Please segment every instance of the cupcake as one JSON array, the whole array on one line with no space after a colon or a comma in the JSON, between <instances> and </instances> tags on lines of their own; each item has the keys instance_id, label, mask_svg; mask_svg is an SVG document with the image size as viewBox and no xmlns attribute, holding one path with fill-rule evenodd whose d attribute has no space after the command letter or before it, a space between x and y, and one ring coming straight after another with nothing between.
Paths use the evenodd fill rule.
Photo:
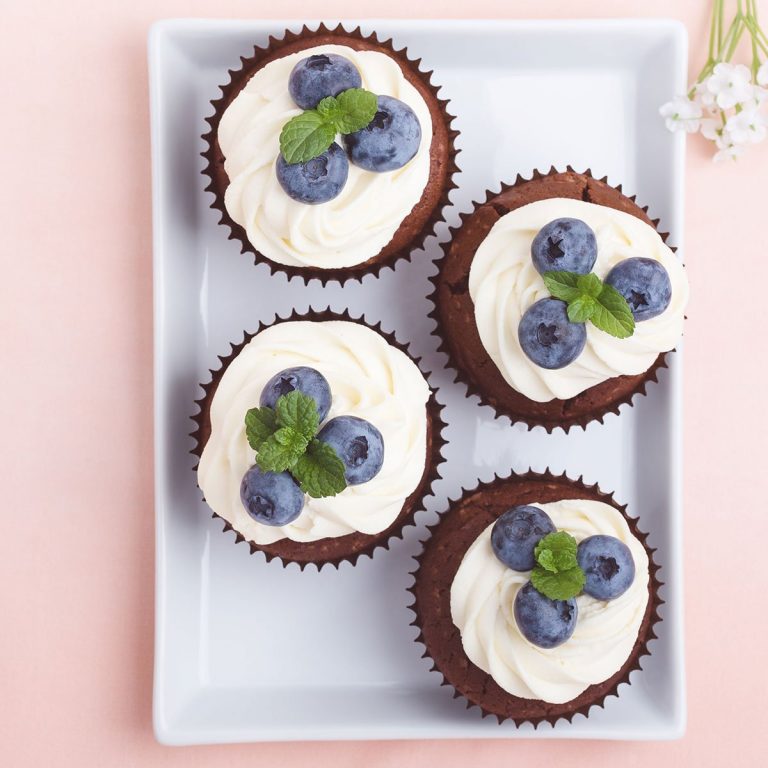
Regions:
<instances>
[{"instance_id":1,"label":"cupcake","mask_svg":"<svg viewBox=\"0 0 768 768\"><path fill-rule=\"evenodd\" d=\"M486 404L513 420L547 429L586 424L618 409L651 382L682 334L688 287L684 268L643 208L604 181L572 170L558 172L553 169L547 174L534 173L532 180L519 179L463 216L434 280L434 313L443 348L460 378Z\"/></svg>"},{"instance_id":2,"label":"cupcake","mask_svg":"<svg viewBox=\"0 0 768 768\"><path fill-rule=\"evenodd\" d=\"M231 81L221 87L222 97L212 102L215 110L205 134L208 188L215 196L214 206L244 250L286 274L328 281L373 274L419 247L441 217L456 168L452 121L429 76L390 42L338 27L332 30L322 25L317 31L289 32L243 59L241 69L230 71Z\"/></svg>"},{"instance_id":3,"label":"cupcake","mask_svg":"<svg viewBox=\"0 0 768 768\"><path fill-rule=\"evenodd\" d=\"M416 362L393 338L359 320L325 311L277 321L244 338L205 386L196 423L197 482L207 503L219 518L255 551L301 565L350 562L386 543L409 523L437 475L442 424L434 397Z\"/></svg>"},{"instance_id":4,"label":"cupcake","mask_svg":"<svg viewBox=\"0 0 768 768\"><path fill-rule=\"evenodd\" d=\"M487 714L516 723L567 720L612 696L648 652L659 605L657 571L644 535L611 496L578 481L532 472L484 484L462 496L433 529L421 555L412 590L419 638L447 685Z\"/></svg>"}]
</instances>

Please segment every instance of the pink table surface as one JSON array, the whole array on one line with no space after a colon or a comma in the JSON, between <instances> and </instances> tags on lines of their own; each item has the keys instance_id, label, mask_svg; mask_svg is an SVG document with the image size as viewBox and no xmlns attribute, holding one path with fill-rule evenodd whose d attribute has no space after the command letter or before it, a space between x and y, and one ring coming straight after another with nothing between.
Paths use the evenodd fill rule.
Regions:
<instances>
[{"instance_id":1,"label":"pink table surface","mask_svg":"<svg viewBox=\"0 0 768 768\"><path fill-rule=\"evenodd\" d=\"M150 176L146 34L151 21L172 16L303 17L407 16L414 9L424 16L540 17L675 16L689 27L692 65L702 63L710 4L696 0L570 1L454 0L394 0L372 3L298 0L290 4L231 0L44 3L36 0L0 3L3 163L0 169L2 264L2 436L3 534L0 538L0 766L228 766L452 766L544 763L576 766L765 766L767 549L765 359L768 312L760 297L768 280L766 214L767 142L738 164L712 165L704 141L689 141L685 241L693 293L686 332L685 584L689 723L686 738L675 743L469 742L270 744L172 749L157 745L151 727L153 634L152 359Z\"/></svg>"}]
</instances>

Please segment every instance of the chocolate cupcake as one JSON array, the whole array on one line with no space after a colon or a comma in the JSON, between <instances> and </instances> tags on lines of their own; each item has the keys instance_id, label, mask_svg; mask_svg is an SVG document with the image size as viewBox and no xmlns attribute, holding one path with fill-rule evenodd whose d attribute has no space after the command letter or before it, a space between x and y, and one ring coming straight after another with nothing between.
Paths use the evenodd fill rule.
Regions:
<instances>
[{"instance_id":1,"label":"chocolate cupcake","mask_svg":"<svg viewBox=\"0 0 768 768\"><path fill-rule=\"evenodd\" d=\"M325 282L375 274L421 246L441 217L456 172L453 121L428 74L389 42L338 26L331 30L322 24L315 32L305 27L298 33L287 31L282 39L271 38L265 48L256 48L221 88L223 96L212 102L215 112L207 121L211 130L205 134L208 184L223 223L246 250L275 270Z\"/></svg>"},{"instance_id":2,"label":"chocolate cupcake","mask_svg":"<svg viewBox=\"0 0 768 768\"><path fill-rule=\"evenodd\" d=\"M592 706L599 705L639 668L659 617L657 566L636 521L609 495L566 476L532 473L492 481L464 494L432 529L420 558L412 591L420 642L447 684L485 714L517 723L570 720L576 712L587 715Z\"/></svg>"},{"instance_id":3,"label":"chocolate cupcake","mask_svg":"<svg viewBox=\"0 0 768 768\"><path fill-rule=\"evenodd\" d=\"M194 433L198 484L209 506L251 549L298 565L355 562L360 555L370 555L412 521L437 474L442 442L440 408L418 364L393 337L359 319L326 311L281 319L250 334L227 356L204 389Z\"/></svg>"},{"instance_id":4,"label":"chocolate cupcake","mask_svg":"<svg viewBox=\"0 0 768 768\"><path fill-rule=\"evenodd\" d=\"M465 215L446 248L432 297L442 349L470 391L498 412L530 426L541 425L548 431L599 421L646 388L681 337L688 292L686 273L645 209L606 182L575 171L558 172L553 168L547 175L536 172L530 180L519 178Z\"/></svg>"}]
</instances>

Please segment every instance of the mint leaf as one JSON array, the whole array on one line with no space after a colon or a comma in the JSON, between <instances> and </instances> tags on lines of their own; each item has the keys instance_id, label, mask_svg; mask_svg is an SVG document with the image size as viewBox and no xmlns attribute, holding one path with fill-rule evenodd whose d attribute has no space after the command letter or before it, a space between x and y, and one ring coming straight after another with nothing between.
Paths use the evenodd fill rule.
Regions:
<instances>
[{"instance_id":1,"label":"mint leaf","mask_svg":"<svg viewBox=\"0 0 768 768\"><path fill-rule=\"evenodd\" d=\"M577 541L565 531L559 531L547 535L538 542L534 550L534 554L537 564L531 573L531 582L536 589L547 597L554 600L564 600L573 597L581 592L585 581L585 575L577 561Z\"/></svg>"},{"instance_id":2,"label":"mint leaf","mask_svg":"<svg viewBox=\"0 0 768 768\"><path fill-rule=\"evenodd\" d=\"M294 117L283 126L280 136L280 150L286 162L290 164L305 162L324 153L334 140L337 132L333 123L329 122L316 110L308 110Z\"/></svg>"},{"instance_id":3,"label":"mint leaf","mask_svg":"<svg viewBox=\"0 0 768 768\"><path fill-rule=\"evenodd\" d=\"M579 276L575 273L564 271L549 271L542 274L543 280L547 289L552 296L567 302L571 302L582 296L582 291L578 289L577 281Z\"/></svg>"},{"instance_id":4,"label":"mint leaf","mask_svg":"<svg viewBox=\"0 0 768 768\"><path fill-rule=\"evenodd\" d=\"M246 431L246 436L249 444L254 450L258 451L263 443L278 429L277 424L275 411L267 407L249 409L246 413L245 419Z\"/></svg>"},{"instance_id":5,"label":"mint leaf","mask_svg":"<svg viewBox=\"0 0 768 768\"><path fill-rule=\"evenodd\" d=\"M329 96L322 99L315 108L325 121L336 127L343 114L343 110L336 97Z\"/></svg>"},{"instance_id":6,"label":"mint leaf","mask_svg":"<svg viewBox=\"0 0 768 768\"><path fill-rule=\"evenodd\" d=\"M597 275L593 273L589 273L587 274L578 274L576 281L576 286L582 293L593 298L598 298L603 287L603 283Z\"/></svg>"},{"instance_id":7,"label":"mint leaf","mask_svg":"<svg viewBox=\"0 0 768 768\"><path fill-rule=\"evenodd\" d=\"M592 317L596 304L595 299L587 295L581 295L566 306L568 318L572 323L584 323Z\"/></svg>"},{"instance_id":8,"label":"mint leaf","mask_svg":"<svg viewBox=\"0 0 768 768\"><path fill-rule=\"evenodd\" d=\"M340 133L347 134L355 132L367 127L377 112L378 102L377 96L373 93L361 88L353 88L342 92L336 98L340 113L334 122L336 127Z\"/></svg>"},{"instance_id":9,"label":"mint leaf","mask_svg":"<svg viewBox=\"0 0 768 768\"><path fill-rule=\"evenodd\" d=\"M603 283L597 275L590 273L584 275L563 271L549 271L542 274L545 285L552 296L568 303L567 311L569 320L574 323L590 321L599 329L618 338L628 338L634 334L635 322L630 307L622 295L611 286Z\"/></svg>"},{"instance_id":10,"label":"mint leaf","mask_svg":"<svg viewBox=\"0 0 768 768\"><path fill-rule=\"evenodd\" d=\"M574 537L564 531L559 531L545 535L538 543L534 550L534 556L538 564L547 569L556 572L577 566L576 555L578 546Z\"/></svg>"},{"instance_id":11,"label":"mint leaf","mask_svg":"<svg viewBox=\"0 0 768 768\"><path fill-rule=\"evenodd\" d=\"M320 498L337 495L346 488L345 471L344 464L331 446L314 438L310 443L305 453L298 458L292 470L293 477L299 482L301 489L311 497Z\"/></svg>"},{"instance_id":12,"label":"mint leaf","mask_svg":"<svg viewBox=\"0 0 768 768\"><path fill-rule=\"evenodd\" d=\"M315 435L319 425L319 419L316 402L313 398L297 390L295 390L287 394L280 396L276 403L276 416L279 427L290 428L303 438L305 442L304 448Z\"/></svg>"},{"instance_id":13,"label":"mint leaf","mask_svg":"<svg viewBox=\"0 0 768 768\"><path fill-rule=\"evenodd\" d=\"M585 581L585 575L581 568L576 567L554 573L541 566L536 566L531 573L531 583L540 593L553 600L566 600L576 596L582 591Z\"/></svg>"},{"instance_id":14,"label":"mint leaf","mask_svg":"<svg viewBox=\"0 0 768 768\"><path fill-rule=\"evenodd\" d=\"M633 335L635 328L635 321L631 310L625 298L612 286L604 284L601 292L596 301L595 309L590 319L596 327L613 336L622 339Z\"/></svg>"},{"instance_id":15,"label":"mint leaf","mask_svg":"<svg viewBox=\"0 0 768 768\"><path fill-rule=\"evenodd\" d=\"M291 427L281 427L261 444L256 459L258 465L264 472L281 472L291 469L307 448L308 442L303 436Z\"/></svg>"}]
</instances>

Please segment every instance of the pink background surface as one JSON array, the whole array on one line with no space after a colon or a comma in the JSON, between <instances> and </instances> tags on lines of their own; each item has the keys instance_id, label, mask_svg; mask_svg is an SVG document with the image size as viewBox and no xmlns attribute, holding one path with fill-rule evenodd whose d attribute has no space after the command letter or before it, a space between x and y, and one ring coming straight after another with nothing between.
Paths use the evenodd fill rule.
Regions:
<instances>
[{"instance_id":1,"label":"pink background surface","mask_svg":"<svg viewBox=\"0 0 768 768\"><path fill-rule=\"evenodd\" d=\"M146 34L151 21L171 16L304 17L406 16L417 6L410 0L369 3L300 0L290 4L228 0L213 2L45 2L4 0L0 13L0 76L3 88L1 213L3 274L0 307L3 384L0 451L5 522L0 548L0 762L7 766L304 766L500 765L502 760L580 766L765 765L766 617L768 516L765 459L767 417L764 403L766 310L761 299L739 291L740 279L758 293L768 280L765 233L768 142L737 164L712 165L704 141L689 141L685 241L693 294L686 331L685 605L688 665L689 726L685 739L675 743L463 742L271 744L171 749L156 745L151 728L153 592L151 229ZM593 1L422 0L420 16L545 17L673 16L686 22L691 39L691 62L698 72L706 44L709 4L698 0Z\"/></svg>"}]
</instances>

